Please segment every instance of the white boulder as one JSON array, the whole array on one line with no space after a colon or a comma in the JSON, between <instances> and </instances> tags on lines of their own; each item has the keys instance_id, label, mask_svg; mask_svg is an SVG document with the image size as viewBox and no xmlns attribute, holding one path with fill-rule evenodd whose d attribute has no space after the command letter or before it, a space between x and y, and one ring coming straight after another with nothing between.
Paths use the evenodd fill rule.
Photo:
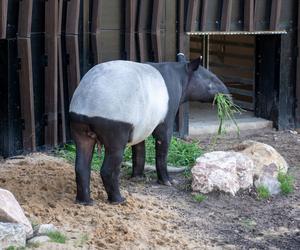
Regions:
<instances>
[{"instance_id":1,"label":"white boulder","mask_svg":"<svg viewBox=\"0 0 300 250\"><path fill-rule=\"evenodd\" d=\"M11 223L4 223L0 222L0 249L5 249L11 246L18 247L25 247L26 243L26 232L25 227L23 224Z\"/></svg>"},{"instance_id":2,"label":"white boulder","mask_svg":"<svg viewBox=\"0 0 300 250\"><path fill-rule=\"evenodd\" d=\"M271 175L277 179L278 172L286 173L288 169L288 165L284 158L271 146L267 144L262 143L250 140L244 141L235 148L235 150L246 155L252 159L254 164L254 173L257 179L261 176L266 174ZM270 168L269 166L275 166L275 168L273 167Z\"/></svg>"},{"instance_id":3,"label":"white boulder","mask_svg":"<svg viewBox=\"0 0 300 250\"><path fill-rule=\"evenodd\" d=\"M41 244L46 242L50 242L51 239L47 236L37 236L33 238L29 240L28 239L28 244Z\"/></svg>"},{"instance_id":4,"label":"white boulder","mask_svg":"<svg viewBox=\"0 0 300 250\"><path fill-rule=\"evenodd\" d=\"M58 231L56 227L52 224L41 224L39 227L38 225L37 232L36 231L37 235L46 235L46 234Z\"/></svg>"},{"instance_id":5,"label":"white boulder","mask_svg":"<svg viewBox=\"0 0 300 250\"><path fill-rule=\"evenodd\" d=\"M240 189L245 189L253 185L253 161L247 156L238 152L228 151L230 152L218 151L207 153L200 157L196 160L196 164L191 170L193 179L192 183L192 187L193 191L204 193L208 193L215 190L223 191L229 193L233 195Z\"/></svg>"},{"instance_id":6,"label":"white boulder","mask_svg":"<svg viewBox=\"0 0 300 250\"><path fill-rule=\"evenodd\" d=\"M17 201L12 193L7 190L3 189L0 188L0 222L9 222L23 224L25 227L25 229L27 237L29 237L33 234L33 230L31 224L24 214L23 210Z\"/></svg>"}]
</instances>

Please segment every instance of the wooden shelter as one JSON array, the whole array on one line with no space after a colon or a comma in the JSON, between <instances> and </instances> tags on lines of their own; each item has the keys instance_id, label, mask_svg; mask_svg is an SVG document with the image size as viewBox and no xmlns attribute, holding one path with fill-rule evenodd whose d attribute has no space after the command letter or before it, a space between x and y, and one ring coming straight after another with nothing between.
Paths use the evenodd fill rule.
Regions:
<instances>
[{"instance_id":1,"label":"wooden shelter","mask_svg":"<svg viewBox=\"0 0 300 250\"><path fill-rule=\"evenodd\" d=\"M70 139L68 120L68 109L69 101L82 76L95 64L113 59L125 59L143 62L148 61L175 61L177 52L183 52L192 58L204 54L204 65L222 77L242 105L254 110L257 116L272 120L277 128L282 129L300 127L300 63L298 51L300 41L299 22L300 1L294 0L108 0L47 0L0 0L0 155L7 156L26 151L32 151L42 147L53 147ZM184 105L180 108L175 128L181 137L188 132L188 105Z\"/></svg>"}]
</instances>

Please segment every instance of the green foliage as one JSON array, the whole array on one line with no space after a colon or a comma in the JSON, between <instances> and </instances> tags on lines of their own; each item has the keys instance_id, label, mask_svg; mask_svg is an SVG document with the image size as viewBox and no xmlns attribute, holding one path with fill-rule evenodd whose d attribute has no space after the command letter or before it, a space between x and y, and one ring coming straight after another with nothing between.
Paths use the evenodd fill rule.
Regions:
<instances>
[{"instance_id":1,"label":"green foliage","mask_svg":"<svg viewBox=\"0 0 300 250\"><path fill-rule=\"evenodd\" d=\"M195 159L201 155L202 151L198 145L194 142L187 142L177 138L172 138L171 143L169 148L168 163L174 166L182 166L191 167L195 163ZM76 149L74 144L66 144L61 150L57 150L57 154L72 163L76 162L75 161L76 153ZM145 140L146 150L146 163L154 165L155 163L155 140L152 136ZM102 148L100 158L96 148L92 160L92 170L99 170L104 158L104 148ZM123 161L131 161L131 147L126 147L124 154L124 158Z\"/></svg>"},{"instance_id":2,"label":"green foliage","mask_svg":"<svg viewBox=\"0 0 300 250\"><path fill-rule=\"evenodd\" d=\"M262 186L257 187L256 192L257 190L258 198L262 200L263 199L268 199L270 197L270 193L267 187L266 187L262 185Z\"/></svg>"},{"instance_id":3,"label":"green foliage","mask_svg":"<svg viewBox=\"0 0 300 250\"><path fill-rule=\"evenodd\" d=\"M207 199L207 196L206 196L202 194L196 194L194 195L193 196L193 200L196 202L200 203Z\"/></svg>"},{"instance_id":4,"label":"green foliage","mask_svg":"<svg viewBox=\"0 0 300 250\"><path fill-rule=\"evenodd\" d=\"M62 233L58 231L53 231L55 232L50 232L46 235L52 240L50 241L63 244L66 242L66 236L62 234Z\"/></svg>"},{"instance_id":5,"label":"green foliage","mask_svg":"<svg viewBox=\"0 0 300 250\"><path fill-rule=\"evenodd\" d=\"M9 246L9 247L5 249L7 250L25 250L26 248L25 247L21 247Z\"/></svg>"},{"instance_id":6,"label":"green foliage","mask_svg":"<svg viewBox=\"0 0 300 250\"><path fill-rule=\"evenodd\" d=\"M294 188L294 177L290 175L280 172L279 171L278 178L277 176L279 183L280 181L280 186L281 192L285 195L287 195L293 192Z\"/></svg>"},{"instance_id":7,"label":"green foliage","mask_svg":"<svg viewBox=\"0 0 300 250\"><path fill-rule=\"evenodd\" d=\"M222 134L223 130L223 124L225 120L229 120L233 122L237 128L237 132L239 135L240 131L240 130L238 125L234 117L235 113L241 114L243 110L240 107L233 103L233 101L230 95L226 94L218 93L220 94L215 95L213 103L213 105L217 104L217 115L220 123L219 126L218 131L218 135Z\"/></svg>"}]
</instances>

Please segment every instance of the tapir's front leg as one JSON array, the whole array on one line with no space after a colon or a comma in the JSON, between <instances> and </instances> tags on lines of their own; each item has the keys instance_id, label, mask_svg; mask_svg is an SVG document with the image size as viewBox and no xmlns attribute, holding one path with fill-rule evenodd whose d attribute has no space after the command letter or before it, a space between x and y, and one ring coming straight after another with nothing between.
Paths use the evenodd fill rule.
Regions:
<instances>
[{"instance_id":1,"label":"tapir's front leg","mask_svg":"<svg viewBox=\"0 0 300 250\"><path fill-rule=\"evenodd\" d=\"M144 172L145 160L145 141L140 142L140 143L133 146L132 147L132 158L133 168L132 177L143 177Z\"/></svg>"},{"instance_id":2,"label":"tapir's front leg","mask_svg":"<svg viewBox=\"0 0 300 250\"><path fill-rule=\"evenodd\" d=\"M169 146L171 139L173 131L170 128L170 126L165 126L167 125L163 124L157 127L154 132L153 135L156 140L155 144L156 156L156 168L158 179L158 183L166 185L171 186L171 180L168 174L167 167L167 159Z\"/></svg>"}]
</instances>

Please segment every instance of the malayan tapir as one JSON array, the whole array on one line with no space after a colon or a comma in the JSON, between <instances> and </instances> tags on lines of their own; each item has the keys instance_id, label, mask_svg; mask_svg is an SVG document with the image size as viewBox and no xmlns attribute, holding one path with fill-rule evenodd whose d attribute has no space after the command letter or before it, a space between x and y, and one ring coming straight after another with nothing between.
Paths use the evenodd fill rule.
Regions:
<instances>
[{"instance_id":1,"label":"malayan tapir","mask_svg":"<svg viewBox=\"0 0 300 250\"><path fill-rule=\"evenodd\" d=\"M70 104L70 120L71 130L76 146L76 159L75 166L77 190L76 202L85 205L89 205L93 202L90 196L90 165L94 148L96 143L103 145L105 149L104 161L100 172L103 183L108 196L108 201L114 204L122 203L126 200L121 196L119 188L119 180L120 166L122 162L124 149L128 145L132 145L132 154L133 168L132 177L138 177L143 176L145 160L145 139L152 134L155 139L156 163L158 182L165 185L171 185L172 181L167 172L167 157L169 144L172 136L175 118L180 104L189 101L211 102L217 93L228 93L226 86L211 72L200 66L201 60L200 58L187 63L183 54L177 54L178 62L148 63L141 63L119 60L102 63L95 66L86 73L75 91Z\"/></svg>"}]
</instances>

